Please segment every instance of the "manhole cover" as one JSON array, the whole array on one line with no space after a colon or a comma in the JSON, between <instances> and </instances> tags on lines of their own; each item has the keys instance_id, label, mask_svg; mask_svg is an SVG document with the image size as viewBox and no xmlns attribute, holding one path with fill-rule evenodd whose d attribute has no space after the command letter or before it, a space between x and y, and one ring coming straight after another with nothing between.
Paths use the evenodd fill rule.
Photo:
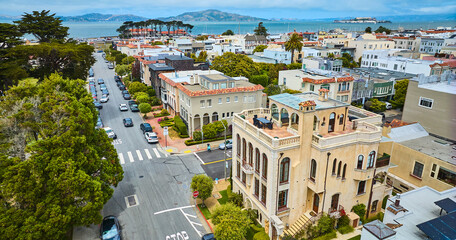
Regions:
<instances>
[{"instance_id":1,"label":"manhole cover","mask_svg":"<svg viewBox=\"0 0 456 240\"><path fill-rule=\"evenodd\" d=\"M137 197L136 195L133 195L125 197L125 201L126 201L127 208L131 207L136 206L139 204L138 201Z\"/></svg>"}]
</instances>

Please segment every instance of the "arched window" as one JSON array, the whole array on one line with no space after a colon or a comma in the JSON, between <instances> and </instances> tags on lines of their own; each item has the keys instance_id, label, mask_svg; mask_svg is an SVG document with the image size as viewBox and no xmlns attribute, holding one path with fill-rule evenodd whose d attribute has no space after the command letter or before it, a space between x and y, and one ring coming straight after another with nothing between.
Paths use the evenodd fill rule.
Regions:
<instances>
[{"instance_id":1,"label":"arched window","mask_svg":"<svg viewBox=\"0 0 456 240\"><path fill-rule=\"evenodd\" d=\"M370 153L368 157L368 164L367 168L372 168L374 165L376 152L374 151L370 152Z\"/></svg>"},{"instance_id":2,"label":"arched window","mask_svg":"<svg viewBox=\"0 0 456 240\"><path fill-rule=\"evenodd\" d=\"M344 114L341 114L339 118L339 125L342 125L344 122Z\"/></svg>"},{"instance_id":3,"label":"arched window","mask_svg":"<svg viewBox=\"0 0 456 240\"><path fill-rule=\"evenodd\" d=\"M340 175L341 171L341 161L339 161L337 172L337 177L338 177L342 176Z\"/></svg>"},{"instance_id":4,"label":"arched window","mask_svg":"<svg viewBox=\"0 0 456 240\"><path fill-rule=\"evenodd\" d=\"M357 165L357 169L362 169L363 165L363 161L364 157L363 155L359 155L358 158Z\"/></svg>"},{"instance_id":5,"label":"arched window","mask_svg":"<svg viewBox=\"0 0 456 240\"><path fill-rule=\"evenodd\" d=\"M263 153L263 157L262 170L262 177L266 179L267 179L267 170L268 162L267 155Z\"/></svg>"},{"instance_id":6,"label":"arched window","mask_svg":"<svg viewBox=\"0 0 456 240\"><path fill-rule=\"evenodd\" d=\"M346 171L347 164L344 164L342 174L342 179L345 179Z\"/></svg>"},{"instance_id":7,"label":"arched window","mask_svg":"<svg viewBox=\"0 0 456 240\"><path fill-rule=\"evenodd\" d=\"M313 131L316 131L318 126L318 119L315 115L314 118L313 127Z\"/></svg>"},{"instance_id":8,"label":"arched window","mask_svg":"<svg viewBox=\"0 0 456 240\"><path fill-rule=\"evenodd\" d=\"M289 173L290 159L287 157L282 160L280 166L280 183L285 183L289 181Z\"/></svg>"},{"instance_id":9,"label":"arched window","mask_svg":"<svg viewBox=\"0 0 456 240\"><path fill-rule=\"evenodd\" d=\"M246 162L246 141L243 137L242 142L242 156L243 166Z\"/></svg>"},{"instance_id":10,"label":"arched window","mask_svg":"<svg viewBox=\"0 0 456 240\"><path fill-rule=\"evenodd\" d=\"M256 148L255 151L255 170L258 174L260 171L260 152L258 148Z\"/></svg>"},{"instance_id":11,"label":"arched window","mask_svg":"<svg viewBox=\"0 0 456 240\"><path fill-rule=\"evenodd\" d=\"M248 158L249 162L249 165L252 166L253 166L253 147L251 143L249 143L249 160Z\"/></svg>"},{"instance_id":12,"label":"arched window","mask_svg":"<svg viewBox=\"0 0 456 240\"><path fill-rule=\"evenodd\" d=\"M335 112L331 113L329 117L328 132L334 132L335 128L334 130L335 126L335 113L333 113Z\"/></svg>"},{"instance_id":13,"label":"arched window","mask_svg":"<svg viewBox=\"0 0 456 240\"><path fill-rule=\"evenodd\" d=\"M337 159L334 159L333 164L332 171L332 175L335 175L336 173L336 169Z\"/></svg>"},{"instance_id":14,"label":"arched window","mask_svg":"<svg viewBox=\"0 0 456 240\"><path fill-rule=\"evenodd\" d=\"M316 160L312 159L311 164L310 175L310 179L313 181L315 181L316 175L316 171L317 165Z\"/></svg>"},{"instance_id":15,"label":"arched window","mask_svg":"<svg viewBox=\"0 0 456 240\"><path fill-rule=\"evenodd\" d=\"M237 139L236 143L237 147L237 155L240 159L241 153L241 142L239 134L237 134L237 138L235 139Z\"/></svg>"}]
</instances>

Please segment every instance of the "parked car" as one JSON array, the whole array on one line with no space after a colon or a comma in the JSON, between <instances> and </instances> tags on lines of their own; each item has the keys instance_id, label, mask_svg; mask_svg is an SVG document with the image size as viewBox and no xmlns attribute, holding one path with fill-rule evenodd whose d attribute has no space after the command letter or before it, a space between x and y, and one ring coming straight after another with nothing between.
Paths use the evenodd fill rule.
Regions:
<instances>
[{"instance_id":1,"label":"parked car","mask_svg":"<svg viewBox=\"0 0 456 240\"><path fill-rule=\"evenodd\" d=\"M137 104L135 100L132 100L128 101L129 106L130 105L135 104Z\"/></svg>"},{"instance_id":2,"label":"parked car","mask_svg":"<svg viewBox=\"0 0 456 240\"><path fill-rule=\"evenodd\" d=\"M201 240L216 240L216 239L213 233L207 233L209 234L204 234L206 235L202 236Z\"/></svg>"},{"instance_id":3,"label":"parked car","mask_svg":"<svg viewBox=\"0 0 456 240\"><path fill-rule=\"evenodd\" d=\"M387 111L388 110L392 109L392 107L391 103L387 102L385 102L386 106Z\"/></svg>"},{"instance_id":4,"label":"parked car","mask_svg":"<svg viewBox=\"0 0 456 240\"><path fill-rule=\"evenodd\" d=\"M121 76L115 75L114 78L115 81L120 81L121 80L120 77Z\"/></svg>"},{"instance_id":5,"label":"parked car","mask_svg":"<svg viewBox=\"0 0 456 240\"><path fill-rule=\"evenodd\" d=\"M97 123L95 127L96 129L103 128L103 124L101 119L102 118L98 117Z\"/></svg>"},{"instance_id":6,"label":"parked car","mask_svg":"<svg viewBox=\"0 0 456 240\"><path fill-rule=\"evenodd\" d=\"M122 90L122 94L129 94L128 90Z\"/></svg>"},{"instance_id":7,"label":"parked car","mask_svg":"<svg viewBox=\"0 0 456 240\"><path fill-rule=\"evenodd\" d=\"M148 123L141 123L140 125L140 129L141 129L143 133L148 132L152 132L153 130L150 124Z\"/></svg>"},{"instance_id":8,"label":"parked car","mask_svg":"<svg viewBox=\"0 0 456 240\"><path fill-rule=\"evenodd\" d=\"M104 84L100 84L100 90L107 89L107 86Z\"/></svg>"},{"instance_id":9,"label":"parked car","mask_svg":"<svg viewBox=\"0 0 456 240\"><path fill-rule=\"evenodd\" d=\"M120 111L128 111L128 108L126 104L120 104L119 107Z\"/></svg>"},{"instance_id":10,"label":"parked car","mask_svg":"<svg viewBox=\"0 0 456 240\"><path fill-rule=\"evenodd\" d=\"M144 135L148 143L156 143L158 142L158 138L156 133L152 132L145 132Z\"/></svg>"},{"instance_id":11,"label":"parked car","mask_svg":"<svg viewBox=\"0 0 456 240\"><path fill-rule=\"evenodd\" d=\"M139 109L137 104L131 104L130 106L130 110L133 112L139 112Z\"/></svg>"},{"instance_id":12,"label":"parked car","mask_svg":"<svg viewBox=\"0 0 456 240\"><path fill-rule=\"evenodd\" d=\"M123 121L124 126L126 127L130 127L134 126L133 122L131 118L124 118Z\"/></svg>"},{"instance_id":13,"label":"parked car","mask_svg":"<svg viewBox=\"0 0 456 240\"><path fill-rule=\"evenodd\" d=\"M109 138L116 139L117 137L117 136L111 128L107 127L106 127L104 128L103 128L106 132Z\"/></svg>"},{"instance_id":14,"label":"parked car","mask_svg":"<svg viewBox=\"0 0 456 240\"><path fill-rule=\"evenodd\" d=\"M98 79L98 84L101 85L99 84L104 84L104 80L101 78Z\"/></svg>"},{"instance_id":15,"label":"parked car","mask_svg":"<svg viewBox=\"0 0 456 240\"><path fill-rule=\"evenodd\" d=\"M123 82L118 81L117 83L117 87L119 87L125 84L121 83Z\"/></svg>"},{"instance_id":16,"label":"parked car","mask_svg":"<svg viewBox=\"0 0 456 240\"><path fill-rule=\"evenodd\" d=\"M232 143L233 143L231 139L229 141L228 139L225 143L221 143L219 146L219 149L224 150L226 146L227 149L232 149Z\"/></svg>"},{"instance_id":17,"label":"parked car","mask_svg":"<svg viewBox=\"0 0 456 240\"><path fill-rule=\"evenodd\" d=\"M102 92L103 95L109 95L109 91L107 89L103 89Z\"/></svg>"},{"instance_id":18,"label":"parked car","mask_svg":"<svg viewBox=\"0 0 456 240\"><path fill-rule=\"evenodd\" d=\"M102 104L100 102L96 101L94 101L94 104L96 108L101 109L103 108Z\"/></svg>"},{"instance_id":19,"label":"parked car","mask_svg":"<svg viewBox=\"0 0 456 240\"><path fill-rule=\"evenodd\" d=\"M125 90L126 89L125 85L120 85L122 86L119 86L120 91L121 90Z\"/></svg>"},{"instance_id":20,"label":"parked car","mask_svg":"<svg viewBox=\"0 0 456 240\"><path fill-rule=\"evenodd\" d=\"M131 99L131 95L129 94L123 94L123 98L126 100L130 100Z\"/></svg>"},{"instance_id":21,"label":"parked car","mask_svg":"<svg viewBox=\"0 0 456 240\"><path fill-rule=\"evenodd\" d=\"M113 69L114 67L112 63L109 63L108 66L109 69Z\"/></svg>"},{"instance_id":22,"label":"parked car","mask_svg":"<svg viewBox=\"0 0 456 240\"><path fill-rule=\"evenodd\" d=\"M121 240L121 228L118 219L114 216L106 216L103 220L100 226L100 238L103 240Z\"/></svg>"},{"instance_id":23,"label":"parked car","mask_svg":"<svg viewBox=\"0 0 456 240\"><path fill-rule=\"evenodd\" d=\"M89 71L89 77L94 77L94 73L93 68L90 68Z\"/></svg>"},{"instance_id":24,"label":"parked car","mask_svg":"<svg viewBox=\"0 0 456 240\"><path fill-rule=\"evenodd\" d=\"M93 77L89 77L88 79L90 83L94 82L93 83L95 82L95 78Z\"/></svg>"},{"instance_id":25,"label":"parked car","mask_svg":"<svg viewBox=\"0 0 456 240\"><path fill-rule=\"evenodd\" d=\"M102 95L101 99L100 97L100 102L103 103L105 103L109 101L109 96L107 95Z\"/></svg>"}]
</instances>

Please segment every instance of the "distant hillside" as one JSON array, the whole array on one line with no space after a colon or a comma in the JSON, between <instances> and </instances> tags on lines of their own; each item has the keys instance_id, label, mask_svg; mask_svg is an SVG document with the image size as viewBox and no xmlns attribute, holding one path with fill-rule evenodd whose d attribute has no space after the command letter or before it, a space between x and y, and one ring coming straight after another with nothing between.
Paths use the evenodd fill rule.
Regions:
<instances>
[{"instance_id":1,"label":"distant hillside","mask_svg":"<svg viewBox=\"0 0 456 240\"><path fill-rule=\"evenodd\" d=\"M0 15L0 20L7 21L19 20L21 17L22 16L14 16L4 15Z\"/></svg>"},{"instance_id":2,"label":"distant hillside","mask_svg":"<svg viewBox=\"0 0 456 240\"><path fill-rule=\"evenodd\" d=\"M146 18L130 14L121 15L111 14L89 13L91 14L87 14L79 16L60 16L58 17L64 21L71 22L90 22L109 21L117 21L121 22L128 21L143 21L148 19Z\"/></svg>"},{"instance_id":3,"label":"distant hillside","mask_svg":"<svg viewBox=\"0 0 456 240\"><path fill-rule=\"evenodd\" d=\"M224 12L217 10L210 9L202 11L194 12L188 12L181 14L177 16L165 18L160 18L160 20L167 21L175 20L188 22L191 21L213 21L217 22L228 21L244 22L261 21L270 21L267 19L265 19L248 16L245 16L237 14Z\"/></svg>"}]
</instances>

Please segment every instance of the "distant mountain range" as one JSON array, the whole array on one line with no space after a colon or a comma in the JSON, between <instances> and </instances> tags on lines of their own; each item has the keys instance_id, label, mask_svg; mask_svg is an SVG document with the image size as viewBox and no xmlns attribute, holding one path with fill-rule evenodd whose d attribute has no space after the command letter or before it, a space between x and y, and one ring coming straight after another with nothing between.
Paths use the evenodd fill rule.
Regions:
<instances>
[{"instance_id":1,"label":"distant mountain range","mask_svg":"<svg viewBox=\"0 0 456 240\"><path fill-rule=\"evenodd\" d=\"M147 18L138 16L130 14L123 15L107 14L93 13L89 13L91 14L87 14L79 16L59 16L60 19L64 21L71 22L89 22L110 21L120 21L118 22L127 21L143 21L149 19Z\"/></svg>"},{"instance_id":2,"label":"distant mountain range","mask_svg":"<svg viewBox=\"0 0 456 240\"><path fill-rule=\"evenodd\" d=\"M237 14L224 12L218 10L210 9L206 10L195 12L186 12L177 16L165 18L158 18L161 20L166 21L170 21L174 20L186 22L208 21L215 22L225 22L232 21L241 22L264 21L271 21L267 19L241 15Z\"/></svg>"}]
</instances>

